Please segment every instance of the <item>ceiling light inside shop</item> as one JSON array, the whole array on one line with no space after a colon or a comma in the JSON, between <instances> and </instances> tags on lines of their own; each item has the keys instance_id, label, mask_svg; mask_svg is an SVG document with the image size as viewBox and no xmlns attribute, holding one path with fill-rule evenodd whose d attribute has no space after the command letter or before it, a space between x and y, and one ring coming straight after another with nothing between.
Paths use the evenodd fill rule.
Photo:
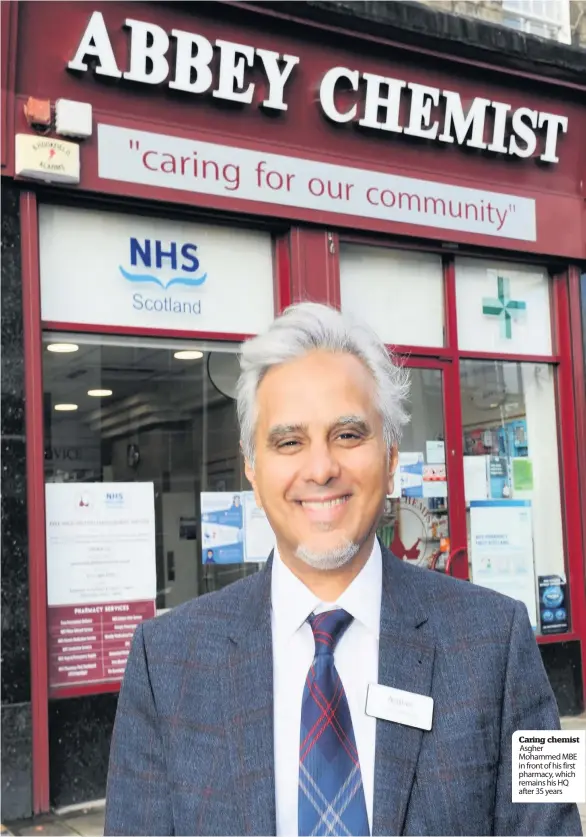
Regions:
<instances>
[{"instance_id":1,"label":"ceiling light inside shop","mask_svg":"<svg viewBox=\"0 0 586 837\"><path fill-rule=\"evenodd\" d=\"M56 404L54 408L56 412L57 411L61 411L65 412L70 411L74 411L78 409L78 404L63 403L61 404Z\"/></svg>"},{"instance_id":2,"label":"ceiling light inside shop","mask_svg":"<svg viewBox=\"0 0 586 837\"><path fill-rule=\"evenodd\" d=\"M48 351L56 353L70 353L75 352L79 350L79 345L72 343L54 343L48 345L47 348Z\"/></svg>"},{"instance_id":3,"label":"ceiling light inside shop","mask_svg":"<svg viewBox=\"0 0 586 837\"><path fill-rule=\"evenodd\" d=\"M174 358L181 360L197 360L203 358L203 352L195 350L182 350L174 353Z\"/></svg>"},{"instance_id":4,"label":"ceiling light inside shop","mask_svg":"<svg viewBox=\"0 0 586 837\"><path fill-rule=\"evenodd\" d=\"M93 389L88 391L88 396L93 397L107 397L113 394L112 390L108 389Z\"/></svg>"}]
</instances>

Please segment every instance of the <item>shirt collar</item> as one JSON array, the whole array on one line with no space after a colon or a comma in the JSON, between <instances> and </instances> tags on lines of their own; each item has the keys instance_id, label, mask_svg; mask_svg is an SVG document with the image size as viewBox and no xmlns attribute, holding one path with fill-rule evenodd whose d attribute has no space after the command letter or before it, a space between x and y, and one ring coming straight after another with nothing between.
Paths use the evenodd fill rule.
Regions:
<instances>
[{"instance_id":1,"label":"shirt collar","mask_svg":"<svg viewBox=\"0 0 586 837\"><path fill-rule=\"evenodd\" d=\"M336 602L324 603L299 579L290 570L283 562L275 546L274 552L271 583L272 619L273 629L282 639L289 639L303 624L311 613L323 605L337 605L349 613L378 639L380 631L380 616L382 592L382 556L379 541L375 538L372 551L365 565L346 590L341 594Z\"/></svg>"}]
</instances>

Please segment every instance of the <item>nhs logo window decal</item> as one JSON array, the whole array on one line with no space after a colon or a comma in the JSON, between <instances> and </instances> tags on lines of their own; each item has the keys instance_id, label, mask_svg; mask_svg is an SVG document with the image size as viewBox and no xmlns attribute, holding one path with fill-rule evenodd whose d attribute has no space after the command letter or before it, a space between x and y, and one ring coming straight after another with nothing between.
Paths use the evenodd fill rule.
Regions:
<instances>
[{"instance_id":1,"label":"nhs logo window decal","mask_svg":"<svg viewBox=\"0 0 586 837\"><path fill-rule=\"evenodd\" d=\"M120 275L134 286L152 286L149 293L136 290L131 298L134 310L145 310L151 312L169 312L177 314L201 314L201 299L178 297L175 293L167 295L160 292L166 292L173 288L177 290L191 290L201 288L208 278L208 273L202 271L196 243L190 241L153 239L130 236L128 243L128 263L119 265Z\"/></svg>"},{"instance_id":2,"label":"nhs logo window decal","mask_svg":"<svg viewBox=\"0 0 586 837\"><path fill-rule=\"evenodd\" d=\"M199 287L206 281L207 273L198 276L194 275L200 271L200 262L196 255L197 245L193 243L185 243L171 242L167 245L159 240L144 239L140 240L131 236L130 241L130 266L135 270L147 268L150 272L132 272L126 269L121 265L119 269L124 278L131 282L140 283L152 283L166 290L175 285L184 285L188 287ZM162 274L167 266L177 275L166 279Z\"/></svg>"}]
</instances>

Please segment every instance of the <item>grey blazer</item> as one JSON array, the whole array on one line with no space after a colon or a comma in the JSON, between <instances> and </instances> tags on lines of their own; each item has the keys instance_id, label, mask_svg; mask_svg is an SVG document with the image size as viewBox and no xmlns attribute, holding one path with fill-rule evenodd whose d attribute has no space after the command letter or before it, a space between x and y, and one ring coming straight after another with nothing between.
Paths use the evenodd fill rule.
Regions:
<instances>
[{"instance_id":1,"label":"grey blazer","mask_svg":"<svg viewBox=\"0 0 586 837\"><path fill-rule=\"evenodd\" d=\"M383 548L383 585L378 682L434 698L433 730L427 732L383 720L377 720L373 835L582 835L577 806L566 804L512 804L511 734L517 729L559 729L557 708L523 604L490 591L403 563ZM111 748L107 794L105 834L114 835L274 835L276 830L273 737L273 687L271 623L271 559L263 571L215 593L200 597L140 626L135 634L120 695Z\"/></svg>"}]
</instances>

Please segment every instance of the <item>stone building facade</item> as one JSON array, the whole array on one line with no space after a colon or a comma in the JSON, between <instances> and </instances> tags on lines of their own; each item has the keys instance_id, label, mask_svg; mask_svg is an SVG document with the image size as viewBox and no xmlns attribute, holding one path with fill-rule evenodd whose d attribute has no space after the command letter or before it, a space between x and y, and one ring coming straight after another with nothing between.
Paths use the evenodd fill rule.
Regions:
<instances>
[{"instance_id":1,"label":"stone building facade","mask_svg":"<svg viewBox=\"0 0 586 837\"><path fill-rule=\"evenodd\" d=\"M516 12L511 8L507 8L506 0L419 0L436 10L512 27L533 34L545 33L544 28L537 20L517 18ZM552 19L558 12L562 18L568 17L561 28L564 30L558 39L553 31L548 36L586 49L586 0L545 0L539 8L551 13ZM522 3L523 7L531 4Z\"/></svg>"}]
</instances>

